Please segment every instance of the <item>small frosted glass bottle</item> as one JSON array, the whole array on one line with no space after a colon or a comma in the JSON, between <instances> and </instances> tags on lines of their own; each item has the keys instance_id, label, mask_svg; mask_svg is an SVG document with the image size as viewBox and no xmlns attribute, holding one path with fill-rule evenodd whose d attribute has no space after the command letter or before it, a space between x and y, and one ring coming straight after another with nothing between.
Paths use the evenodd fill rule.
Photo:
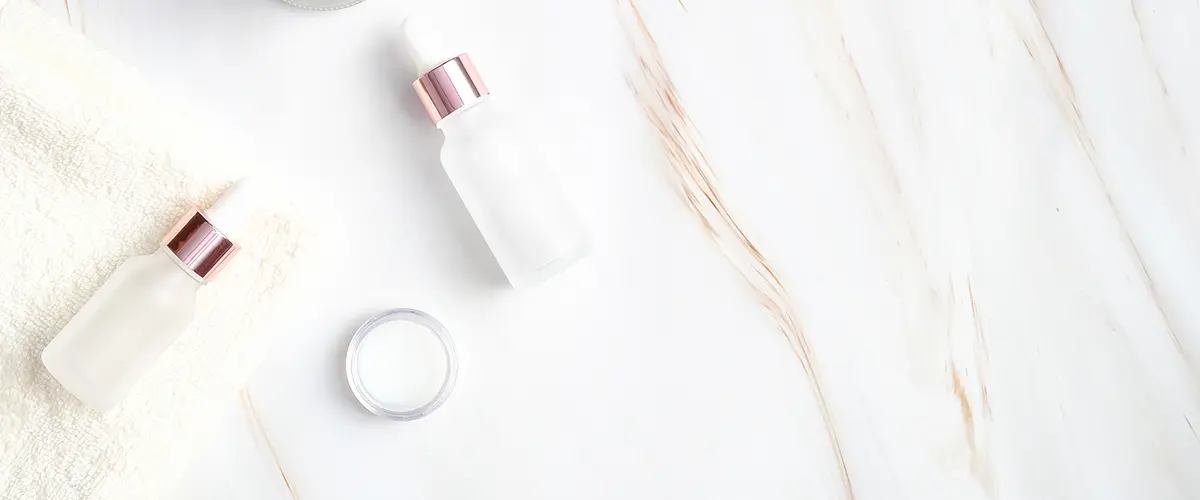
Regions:
<instances>
[{"instance_id":1,"label":"small frosted glass bottle","mask_svg":"<svg viewBox=\"0 0 1200 500\"><path fill-rule=\"evenodd\" d=\"M89 406L103 412L118 403L188 326L193 318L196 295L200 288L217 274L239 247L218 228L240 228L245 212L236 184L209 211L192 210L168 233L159 249L152 254L134 257L122 263L41 353L43 364L61 385Z\"/></svg>"},{"instance_id":2,"label":"small frosted glass bottle","mask_svg":"<svg viewBox=\"0 0 1200 500\"><path fill-rule=\"evenodd\" d=\"M518 121L512 119L491 98L487 88L468 55L446 50L440 44L440 33L424 18L411 16L402 24L409 51L421 76L412 84L431 119L445 136L441 157L442 164L473 219L510 283L517 287L541 281L570 266L588 253L587 236L574 210L547 170L540 153L528 139Z\"/></svg>"}]
</instances>

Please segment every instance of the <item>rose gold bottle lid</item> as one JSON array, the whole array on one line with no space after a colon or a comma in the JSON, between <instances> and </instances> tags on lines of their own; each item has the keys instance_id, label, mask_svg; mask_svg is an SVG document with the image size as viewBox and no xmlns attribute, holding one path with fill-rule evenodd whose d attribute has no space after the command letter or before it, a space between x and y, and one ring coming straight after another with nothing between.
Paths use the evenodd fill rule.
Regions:
<instances>
[{"instance_id":1,"label":"rose gold bottle lid","mask_svg":"<svg viewBox=\"0 0 1200 500\"><path fill-rule=\"evenodd\" d=\"M232 256L241 248L216 228L200 210L192 208L163 239L164 246L174 254L184 266L206 281L216 276Z\"/></svg>"},{"instance_id":2,"label":"rose gold bottle lid","mask_svg":"<svg viewBox=\"0 0 1200 500\"><path fill-rule=\"evenodd\" d=\"M431 120L436 123L457 110L468 107L482 99L489 94L489 90L468 55L464 53L449 59L423 74L412 84Z\"/></svg>"}]
</instances>

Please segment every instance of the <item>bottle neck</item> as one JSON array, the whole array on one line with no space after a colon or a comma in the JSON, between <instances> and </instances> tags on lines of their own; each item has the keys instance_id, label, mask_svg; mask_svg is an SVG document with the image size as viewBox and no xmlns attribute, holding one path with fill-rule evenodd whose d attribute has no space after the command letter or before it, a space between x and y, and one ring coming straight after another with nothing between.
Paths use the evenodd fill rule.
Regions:
<instances>
[{"instance_id":1,"label":"bottle neck","mask_svg":"<svg viewBox=\"0 0 1200 500\"><path fill-rule=\"evenodd\" d=\"M165 244L160 246L158 252L164 255L181 270L201 286L208 284L208 280L198 274L190 267L186 264L170 249Z\"/></svg>"},{"instance_id":2,"label":"bottle neck","mask_svg":"<svg viewBox=\"0 0 1200 500\"><path fill-rule=\"evenodd\" d=\"M463 107L458 109L437 121L434 125L444 133L448 133L453 130L471 126L477 121L475 118L481 115L483 110L489 107L490 100L490 96L484 96L479 99L470 103Z\"/></svg>"}]
</instances>

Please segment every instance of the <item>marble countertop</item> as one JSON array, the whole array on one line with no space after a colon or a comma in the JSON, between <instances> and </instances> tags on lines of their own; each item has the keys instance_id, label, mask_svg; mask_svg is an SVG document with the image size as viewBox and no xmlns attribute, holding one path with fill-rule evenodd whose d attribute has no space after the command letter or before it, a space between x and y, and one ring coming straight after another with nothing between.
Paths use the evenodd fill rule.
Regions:
<instances>
[{"instance_id":1,"label":"marble countertop","mask_svg":"<svg viewBox=\"0 0 1200 500\"><path fill-rule=\"evenodd\" d=\"M1189 304L1200 291L1200 5L1194 0L924 0L897 2L878 0L467 0L453 5L493 91L523 109L590 229L596 247L589 260L541 286L510 291L437 162L438 134L423 120L394 41L399 23L420 1L371 0L339 13L305 12L270 0L42 0L45 6L169 93L215 116L254 146L267 168L322 187L334 243L320 291L281 322L274 350L204 443L179 487L179 499L568 498L1183 499L1200 497L1199 311ZM368 416L350 397L339 376L347 337L357 323L388 306L429 310L452 330L464 359L457 390L446 405L424 421L397 424Z\"/></svg>"}]
</instances>

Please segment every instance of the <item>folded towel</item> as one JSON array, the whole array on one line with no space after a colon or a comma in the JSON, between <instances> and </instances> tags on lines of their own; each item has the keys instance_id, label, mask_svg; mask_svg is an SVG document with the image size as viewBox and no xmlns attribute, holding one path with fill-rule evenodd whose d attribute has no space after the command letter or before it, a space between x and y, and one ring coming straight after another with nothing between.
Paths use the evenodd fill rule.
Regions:
<instances>
[{"instance_id":1,"label":"folded towel","mask_svg":"<svg viewBox=\"0 0 1200 500\"><path fill-rule=\"evenodd\" d=\"M24 0L0 0L0 499L115 499L160 498L186 462L191 437L233 398L263 352L272 314L294 286L306 235L295 215L276 209L260 211L242 243L244 247L219 277L200 291L195 322L121 405L105 415L88 409L58 385L39 362L42 349L122 261L131 256L149 253L189 206L206 206L249 168L214 151L212 139L198 136L193 118L175 112L129 70L107 59L82 38Z\"/></svg>"}]
</instances>

